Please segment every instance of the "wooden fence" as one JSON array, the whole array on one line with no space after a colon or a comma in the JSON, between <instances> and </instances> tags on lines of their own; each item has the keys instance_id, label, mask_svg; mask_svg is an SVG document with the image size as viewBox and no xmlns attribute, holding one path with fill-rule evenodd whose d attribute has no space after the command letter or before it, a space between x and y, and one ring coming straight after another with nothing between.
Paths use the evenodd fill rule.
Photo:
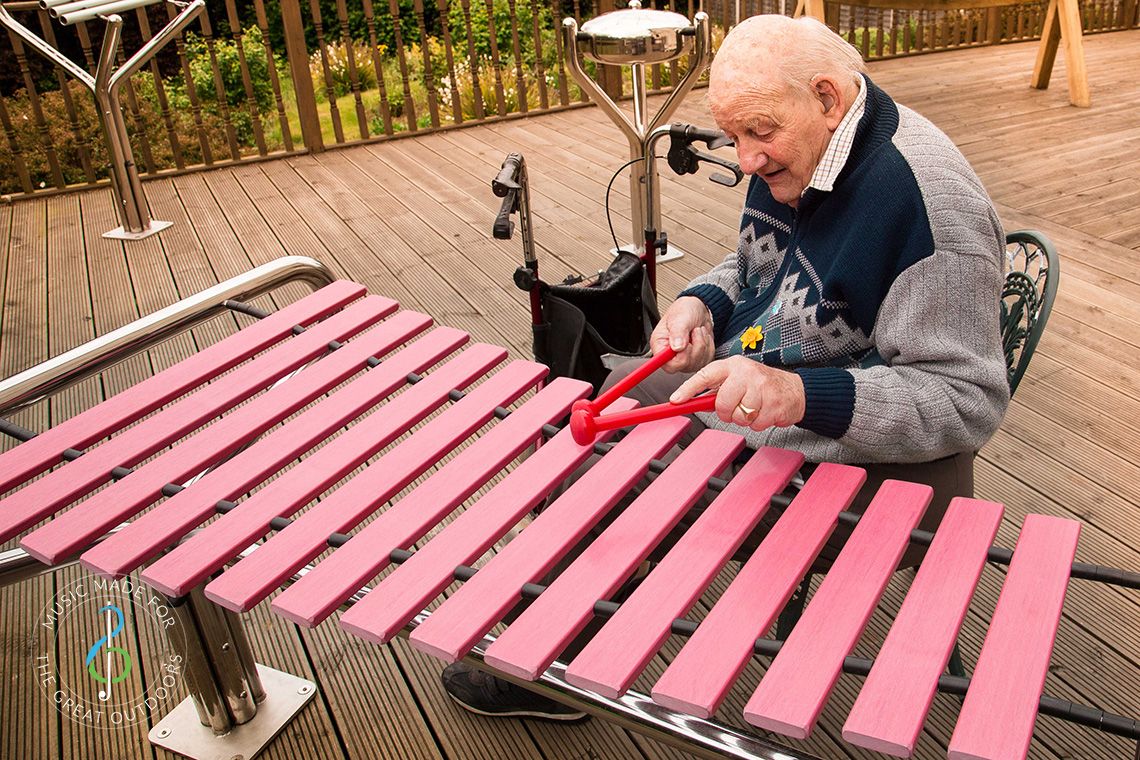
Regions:
<instances>
[{"instance_id":1,"label":"wooden fence","mask_svg":"<svg viewBox=\"0 0 1140 760\"><path fill-rule=\"evenodd\" d=\"M267 0L210 0L209 13L128 83L124 97L135 156L144 177L291 154L572 107L586 101L563 67L558 22L571 14L580 21L612 8L614 0ZM0 45L0 191L8 199L105 183L107 159L90 97L10 33ZM1042 32L1044 2L967 11L905 11L828 3L828 23L870 59L1037 38ZM43 11L29 10L14 15L72 57L93 69L104 25L98 20L60 28ZM1086 33L1136 27L1138 0L1085 0L1081 6ZM741 16L794 11L792 0L704 0L715 26L714 41ZM129 13L127 46L141 44L176 11L172 6L153 6ZM677 64L650 67L650 90L666 90L682 71ZM691 17L697 0L671 4L672 8Z\"/></svg>"}]
</instances>

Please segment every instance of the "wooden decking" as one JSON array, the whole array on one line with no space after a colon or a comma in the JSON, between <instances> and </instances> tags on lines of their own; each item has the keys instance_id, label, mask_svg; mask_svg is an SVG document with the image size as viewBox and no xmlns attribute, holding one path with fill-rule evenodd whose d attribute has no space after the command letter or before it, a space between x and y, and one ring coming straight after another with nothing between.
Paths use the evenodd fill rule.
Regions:
<instances>
[{"instance_id":1,"label":"wooden decking","mask_svg":"<svg viewBox=\"0 0 1140 760\"><path fill-rule=\"evenodd\" d=\"M521 246L489 238L496 201L488 186L507 151L522 150L530 168L541 263L548 278L604 267L610 242L602 202L606 181L626 157L620 134L596 108L149 182L144 186L155 217L176 222L162 236L124 245L98 236L115 225L107 189L0 206L0 376L6 376L261 262L287 254L313 255L341 274L484 340L506 345L514 357L530 357L526 297L510 284ZM996 201L1007 229L1036 228L1050 235L1062 255L1062 285L1047 333L999 433L982 451L977 473L977 494L1008 505L999 541L1011 547L1023 514L1044 511L1084 522L1078 559L1140 570L1140 263L1140 82L1134 77L1140 31L1094 35L1085 40L1094 107L1083 111L1067 106L1063 61L1045 93L1027 88L1037 45L1022 44L873 63L871 76L899 100L929 117L962 146ZM260 661L319 682L322 693L268 749L266 758L677 758L681 754L596 720L580 727L470 719L450 704L438 686L438 664L401 643L372 647L328 623L310 632L282 622L262 605L247 618ZM78 575L75 569L2 590L4 688L0 697L0 754L6 757L161 757L147 742L145 724L111 731L81 730L57 713L38 690L26 653L37 612L60 586ZM1140 716L1140 594L1078 581L1071 586L1046 692L1127 715ZM663 301L734 246L742 190L710 184L702 176L664 179L664 227L687 256L659 273ZM234 330L230 319L212 323L17 416L16 422L40 430ZM1124 759L1135 749L1127 742L1042 716L1031 757ZM860 680L843 676L837 696L807 748L827 758L874 756L845 746L837 736ZM988 568L961 642L967 662L974 660L1000 585L1000 571ZM916 756L942 758L959 702L939 697ZM906 584L897 580L857 652L872 655ZM628 194L624 178L615 183L612 207L619 237L627 234ZM708 124L702 91L691 96L678 118ZM735 722L749 690L736 689L720 717ZM754 685L762 670L757 664L743 680ZM300 288L281 292L281 302L300 295Z\"/></svg>"}]
</instances>

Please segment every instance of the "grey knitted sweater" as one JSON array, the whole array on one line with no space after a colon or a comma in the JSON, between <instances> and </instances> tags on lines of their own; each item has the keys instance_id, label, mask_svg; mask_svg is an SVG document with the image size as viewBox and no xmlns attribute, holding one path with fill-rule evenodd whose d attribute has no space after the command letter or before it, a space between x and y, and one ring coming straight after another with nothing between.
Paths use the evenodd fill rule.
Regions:
<instances>
[{"instance_id":1,"label":"grey knitted sweater","mask_svg":"<svg viewBox=\"0 0 1140 760\"><path fill-rule=\"evenodd\" d=\"M998 325L1005 236L990 199L966 160L946 136L922 116L896 104L868 79L867 105L848 160L830 193L809 187L795 210L772 199L763 180L752 178L743 214L738 248L708 274L694 279L682 294L700 297L712 312L718 359L738 353L800 374L806 392L806 414L800 425L747 433L749 446L777 446L802 451L808 460L852 463L928 461L980 447L998 427L1010 398ZM700 419L711 427L741 431L707 413Z\"/></svg>"}]
</instances>

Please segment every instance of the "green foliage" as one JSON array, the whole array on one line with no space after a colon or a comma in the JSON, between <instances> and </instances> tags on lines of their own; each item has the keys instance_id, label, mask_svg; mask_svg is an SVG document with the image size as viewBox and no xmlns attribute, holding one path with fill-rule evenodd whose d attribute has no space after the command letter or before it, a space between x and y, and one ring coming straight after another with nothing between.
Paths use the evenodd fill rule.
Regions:
<instances>
[{"instance_id":1,"label":"green foliage","mask_svg":"<svg viewBox=\"0 0 1140 760\"><path fill-rule=\"evenodd\" d=\"M379 0L374 0L377 44L393 52L397 46L394 20L389 11L389 4ZM405 46L420 43L420 35L417 20L415 16L413 0L399 0L399 28ZM360 20L354 20L354 11L349 11L350 33L354 39L368 40L367 26L362 11L357 11ZM436 13L433 3L428 0L424 3L425 19L425 28L431 30L435 25Z\"/></svg>"},{"instance_id":2,"label":"green foliage","mask_svg":"<svg viewBox=\"0 0 1140 760\"><path fill-rule=\"evenodd\" d=\"M262 34L258 26L251 26L242 32L240 50L237 40L214 38L212 47L203 36L187 32L185 46L194 87L198 98L202 103L217 103L218 93L213 64L216 59L223 93L228 106L235 107L246 102L247 96L241 65L241 60L243 53L248 69L253 98L259 109L269 108L275 100L269 76L269 65L265 54Z\"/></svg>"},{"instance_id":3,"label":"green foliage","mask_svg":"<svg viewBox=\"0 0 1140 760\"><path fill-rule=\"evenodd\" d=\"M386 0L373 0L373 26L378 44L394 50L396 43L395 27L390 11L390 3ZM342 38L342 30L336 0L320 0L319 6L324 43L328 44ZM349 38L358 41L370 41L371 37L368 23L362 2L347 2L346 16ZM406 45L420 40L417 20L414 11L414 0L399 0L400 31ZM280 3L267 1L265 7L271 43L276 51L285 51L284 37ZM309 3L301 1L301 14L305 29L307 49L312 53L320 47L316 27L312 20ZM430 30L435 27L438 13L432 0L424 0L425 27ZM224 10L222 16L213 13L211 18L224 18Z\"/></svg>"},{"instance_id":4,"label":"green foliage","mask_svg":"<svg viewBox=\"0 0 1140 760\"><path fill-rule=\"evenodd\" d=\"M327 99L328 87L332 88L337 98L351 92L353 79L349 55L351 50L351 62L355 68L356 81L360 89L365 91L377 88L377 78L370 45L358 42L352 43L351 47L339 42L326 46L323 52L318 51L311 54L309 60L309 70L314 82L318 102ZM326 65L329 78L326 81Z\"/></svg>"},{"instance_id":5,"label":"green foliage","mask_svg":"<svg viewBox=\"0 0 1140 760\"><path fill-rule=\"evenodd\" d=\"M74 130L61 91L41 92L39 98L40 104L52 143L55 147L55 156L66 183L72 184L88 180L82 168L81 153L85 155L98 176L104 176L109 168L105 146L95 111L94 102L81 85L70 82L68 86L75 109L77 126ZM13 151L8 140L0 141L0 193L14 193L23 191L17 167L21 161L31 178L33 188L44 188L54 184L50 163L37 126L27 91L21 89L5 101L10 116L17 143L21 148L19 154Z\"/></svg>"},{"instance_id":6,"label":"green foliage","mask_svg":"<svg viewBox=\"0 0 1140 760\"><path fill-rule=\"evenodd\" d=\"M867 48L869 52L868 57L872 58L877 56L880 35L885 31L885 35L882 42L884 55L890 55L890 49L892 30L882 30L876 27L867 28L859 27L853 30L854 38L852 45L861 53L864 45L864 37L867 37ZM910 40L915 40L917 36L917 23L913 18L907 20L904 25L894 26L893 31L896 48L900 51L904 49L904 42L907 26L910 26Z\"/></svg>"},{"instance_id":7,"label":"green foliage","mask_svg":"<svg viewBox=\"0 0 1140 760\"><path fill-rule=\"evenodd\" d=\"M324 51L319 50L309 3L300 4L309 46L308 65L327 143L332 141L330 96L334 99L348 139L358 134L355 100L359 94L372 136L407 130L414 109L414 125L430 129L433 97L440 124L453 123L458 107L463 121L498 114L500 93L506 113L540 107L538 67L542 67L549 104L559 103L556 14L548 1L515 0L513 26L511 0L468 0L474 61L467 48L468 26L462 0L446 0L447 12L441 16L437 0L420 0L427 37L421 40L415 0L398 0L400 41L398 45L389 2L373 0L374 22L370 30L361 2L349 2L345 22L352 42L346 43L335 0L319 0ZM268 37L276 62L267 61L264 35L249 3L236 9L242 29L235 41L223 0L210 0L213 37L209 42L200 34L188 32L181 50L190 74L186 82L173 44L159 67L167 76L156 80L148 68L131 78L133 97L125 97L128 127L140 168L172 168L180 154L185 166L226 159L256 150L255 135L263 130L269 151L280 150L283 141L273 77L280 81L280 94L294 141L300 142L299 124L282 31L279 3L266 3ZM85 151L98 178L108 174L104 143L90 96L76 86L71 91L78 110L73 125L60 92L39 92L57 162L69 184L88 181L80 159ZM20 90L4 101L14 124L16 149L7 141L0 142L0 187L2 192L21 192L19 162L23 162L37 183L53 184L46 146L26 93ZM520 65L525 80L520 92L513 39L517 28ZM498 48L498 71L492 58L489 4ZM351 49L359 92L355 94L347 58ZM575 83L567 82L570 100L579 98ZM540 62L534 32L535 13L539 26ZM668 86L669 68L662 68L662 84ZM444 29L451 35L450 65Z\"/></svg>"},{"instance_id":8,"label":"green foliage","mask_svg":"<svg viewBox=\"0 0 1140 760\"><path fill-rule=\"evenodd\" d=\"M253 108L261 116L275 107L275 97L261 31L257 26L250 26L240 34L240 44L231 37L214 36L211 42L199 34L187 33L185 47L194 92L203 118L224 123L228 119L236 132L236 138L241 145L249 146L254 143ZM173 111L186 115L195 108L184 81L180 75L163 81ZM155 96L154 82L139 74L140 86L156 112L160 105ZM242 56L249 73L249 91L242 71Z\"/></svg>"},{"instance_id":9,"label":"green foliage","mask_svg":"<svg viewBox=\"0 0 1140 760\"><path fill-rule=\"evenodd\" d=\"M466 52L467 20L464 5L469 9L472 42L477 55L490 57L491 53L490 28L488 21L488 0L470 0L470 2L451 2L448 15L448 22L453 41L461 47L460 56ZM516 0L514 9L519 33L520 48L524 61L530 64L534 64L533 9L530 0ZM494 22L496 43L501 56L505 58L513 51L512 43L511 6L509 0L491 0L493 9L492 18ZM549 7L539 6L539 22L542 29L552 28ZM544 53L555 44L551 33L549 43L544 39Z\"/></svg>"}]
</instances>

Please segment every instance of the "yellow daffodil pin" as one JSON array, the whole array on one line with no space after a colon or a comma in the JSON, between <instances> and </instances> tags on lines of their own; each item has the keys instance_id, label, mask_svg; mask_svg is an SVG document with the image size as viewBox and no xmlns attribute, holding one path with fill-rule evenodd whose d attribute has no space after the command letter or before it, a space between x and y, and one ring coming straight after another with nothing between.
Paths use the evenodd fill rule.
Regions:
<instances>
[{"instance_id":1,"label":"yellow daffodil pin","mask_svg":"<svg viewBox=\"0 0 1140 760\"><path fill-rule=\"evenodd\" d=\"M763 332L761 327L757 326L752 326L745 331L741 337L742 350L755 350L758 343L763 340Z\"/></svg>"}]
</instances>

